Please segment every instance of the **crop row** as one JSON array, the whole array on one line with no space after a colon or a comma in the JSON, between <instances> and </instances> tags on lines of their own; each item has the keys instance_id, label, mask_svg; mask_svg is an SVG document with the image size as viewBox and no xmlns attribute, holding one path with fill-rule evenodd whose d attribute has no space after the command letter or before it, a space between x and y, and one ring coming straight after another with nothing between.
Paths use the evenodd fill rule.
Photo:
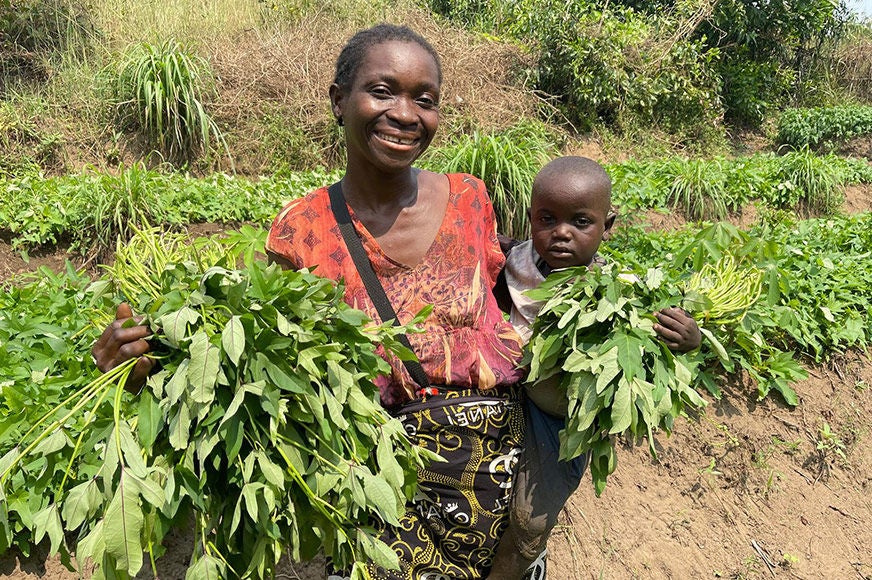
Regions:
<instances>
[{"instance_id":1,"label":"crop row","mask_svg":"<svg viewBox=\"0 0 872 580\"><path fill-rule=\"evenodd\" d=\"M777 125L778 134L777 143L797 148L808 147L825 147L834 145L855 137L872 134L872 106L864 105L843 105L830 107L796 108L786 110L780 115Z\"/></svg>"},{"instance_id":2,"label":"crop row","mask_svg":"<svg viewBox=\"0 0 872 580\"><path fill-rule=\"evenodd\" d=\"M220 174L201 179L179 174L167 174L132 166L114 175L89 173L47 178L32 176L0 181L0 233L9 237L16 248L26 249L67 239L76 251L105 250L114 247L117 237L128 238L132 228L150 225L171 226L204 222L230 223L243 221L267 223L285 202L340 177L322 170L254 180ZM806 150L783 155L763 154L734 159L695 159L675 158L651 161L632 161L606 166L614 181L613 202L623 209L674 208L690 219L721 220L744 205L758 201L768 207L792 210L809 215L825 215L834 212L841 205L843 187L851 183L872 183L872 167L866 161L832 155L818 156ZM490 147L475 148L456 143L451 153L427 160L429 168L442 171L466 171L484 175L489 190L496 192L494 200L499 222L511 227L505 233L521 238L526 234L526 215L532 178L550 150L545 146L529 147L530 154L500 155L501 143L511 141L513 133L488 136Z\"/></svg>"}]
</instances>

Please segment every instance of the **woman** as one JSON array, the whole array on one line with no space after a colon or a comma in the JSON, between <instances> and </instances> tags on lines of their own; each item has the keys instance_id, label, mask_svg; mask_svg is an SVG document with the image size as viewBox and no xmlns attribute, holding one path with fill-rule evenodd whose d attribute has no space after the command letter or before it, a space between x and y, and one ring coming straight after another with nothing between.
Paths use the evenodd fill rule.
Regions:
<instances>
[{"instance_id":1,"label":"woman","mask_svg":"<svg viewBox=\"0 0 872 580\"><path fill-rule=\"evenodd\" d=\"M438 127L441 68L437 54L425 39L407 28L384 24L356 33L337 58L335 78L329 92L334 115L345 132L348 165L339 187L364 250L400 322L409 321L424 305L434 305L422 333L408 336L424 370L428 385L416 384L401 361L391 359L392 374L379 385L383 404L403 421L411 438L447 459L419 473L419 491L397 527L384 527L382 537L400 557L401 571L369 570L375 578L396 579L434 578L475 579L484 577L491 564L494 547L504 527L513 467L523 435L523 418L513 389L522 377L520 339L500 311L492 290L504 260L497 240L494 213L482 181L467 175L440 175L413 168L412 163L427 149ZM309 268L321 275L346 282L346 301L379 319L334 219L327 189L322 188L287 205L273 222L267 244L269 258L289 268ZM145 327L121 327L131 310L122 304L112 327L108 328L92 351L104 371L131 357L140 357L132 381L141 383L151 369Z\"/></svg>"}]
</instances>

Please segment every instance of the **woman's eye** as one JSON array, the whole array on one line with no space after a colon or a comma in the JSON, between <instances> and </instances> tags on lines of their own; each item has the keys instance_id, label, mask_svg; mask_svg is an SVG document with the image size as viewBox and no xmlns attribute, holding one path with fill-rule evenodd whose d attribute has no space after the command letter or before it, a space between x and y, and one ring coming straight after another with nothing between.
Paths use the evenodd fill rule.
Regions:
<instances>
[{"instance_id":1,"label":"woman's eye","mask_svg":"<svg viewBox=\"0 0 872 580\"><path fill-rule=\"evenodd\" d=\"M434 108L438 106L438 104L436 100L430 97L422 96L417 99L418 104L426 108Z\"/></svg>"}]
</instances>

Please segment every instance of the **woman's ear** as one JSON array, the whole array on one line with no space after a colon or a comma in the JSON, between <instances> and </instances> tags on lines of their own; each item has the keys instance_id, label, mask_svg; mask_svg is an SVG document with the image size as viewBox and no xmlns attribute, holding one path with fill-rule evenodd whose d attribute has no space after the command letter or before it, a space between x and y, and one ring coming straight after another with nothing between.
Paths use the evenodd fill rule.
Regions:
<instances>
[{"instance_id":1,"label":"woman's ear","mask_svg":"<svg viewBox=\"0 0 872 580\"><path fill-rule=\"evenodd\" d=\"M331 103L331 108L335 118L341 123L342 115L342 101L344 96L341 88L336 83L332 83L329 88L329 96Z\"/></svg>"}]
</instances>

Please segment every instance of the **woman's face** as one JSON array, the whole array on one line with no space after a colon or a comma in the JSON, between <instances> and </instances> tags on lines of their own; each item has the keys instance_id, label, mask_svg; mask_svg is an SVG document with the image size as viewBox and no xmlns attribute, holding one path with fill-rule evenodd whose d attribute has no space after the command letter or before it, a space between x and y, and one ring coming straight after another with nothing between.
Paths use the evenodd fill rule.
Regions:
<instances>
[{"instance_id":1,"label":"woman's face","mask_svg":"<svg viewBox=\"0 0 872 580\"><path fill-rule=\"evenodd\" d=\"M383 172L396 172L407 168L427 149L438 127L440 86L437 66L432 56L415 42L388 41L370 47L354 74L353 84L347 90L332 84L330 91L334 114L341 117L344 123L349 164L364 164Z\"/></svg>"}]
</instances>

